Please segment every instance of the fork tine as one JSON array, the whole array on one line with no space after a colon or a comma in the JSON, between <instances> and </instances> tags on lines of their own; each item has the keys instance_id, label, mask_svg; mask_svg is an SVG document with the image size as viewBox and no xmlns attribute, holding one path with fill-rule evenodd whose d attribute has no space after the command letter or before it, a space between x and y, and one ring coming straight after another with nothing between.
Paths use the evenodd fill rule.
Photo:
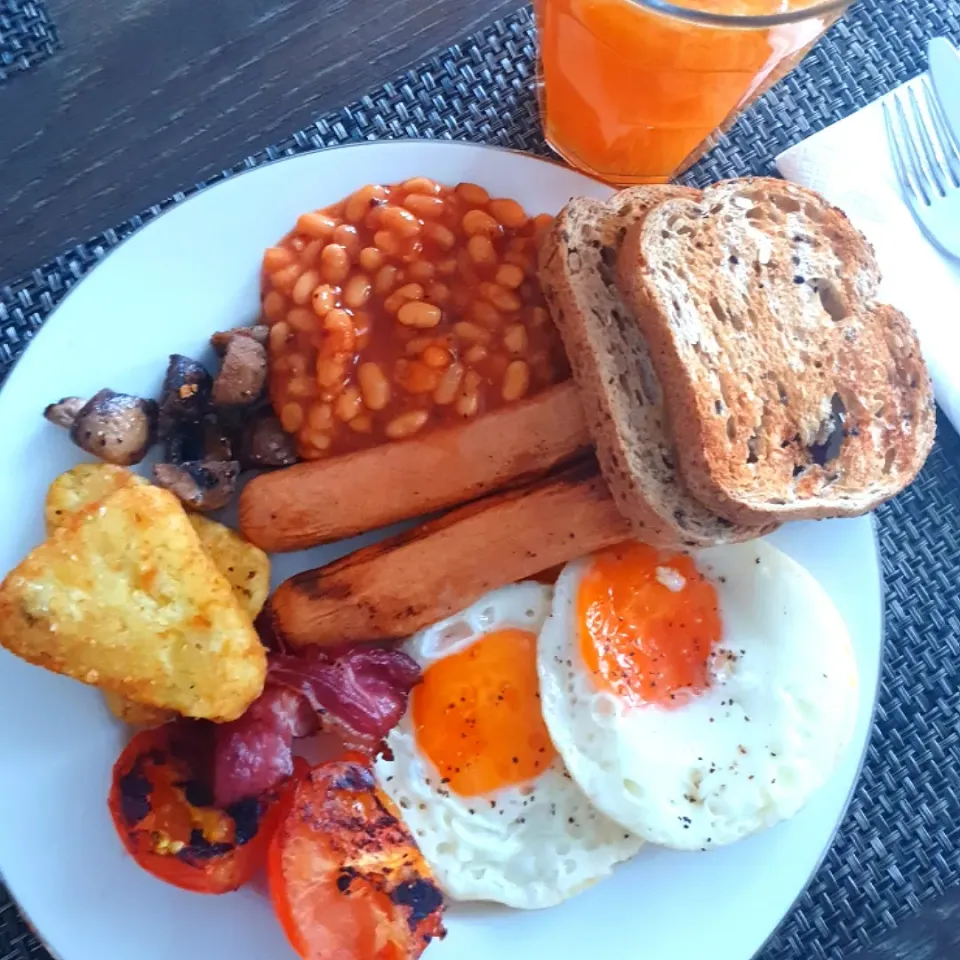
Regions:
<instances>
[{"instance_id":1,"label":"fork tine","mask_svg":"<svg viewBox=\"0 0 960 960\"><path fill-rule=\"evenodd\" d=\"M897 136L892 116L888 104L885 100L882 105L887 139L896 175L902 189L909 199L921 200L911 180L907 170L898 136Z\"/></svg>"},{"instance_id":2,"label":"fork tine","mask_svg":"<svg viewBox=\"0 0 960 960\"><path fill-rule=\"evenodd\" d=\"M947 186L947 172L942 165L932 143L926 119L921 109L912 86L908 91L911 112L927 162L926 169L934 186L941 197L946 196Z\"/></svg>"},{"instance_id":3,"label":"fork tine","mask_svg":"<svg viewBox=\"0 0 960 960\"><path fill-rule=\"evenodd\" d=\"M895 94L894 99L895 108L902 137L905 143L907 160L916 186L922 198L925 205L929 206L931 202L928 177L924 171L902 103L899 96Z\"/></svg>"},{"instance_id":4,"label":"fork tine","mask_svg":"<svg viewBox=\"0 0 960 960\"><path fill-rule=\"evenodd\" d=\"M948 128L941 104L927 81L923 80L923 87L927 107L954 187L960 187L960 146Z\"/></svg>"}]
</instances>

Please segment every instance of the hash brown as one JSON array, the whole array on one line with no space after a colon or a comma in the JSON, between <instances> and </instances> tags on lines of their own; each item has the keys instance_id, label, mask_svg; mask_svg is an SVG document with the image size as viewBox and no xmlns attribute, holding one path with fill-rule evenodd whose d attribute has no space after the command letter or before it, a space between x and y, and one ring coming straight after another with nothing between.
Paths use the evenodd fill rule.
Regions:
<instances>
[{"instance_id":1,"label":"hash brown","mask_svg":"<svg viewBox=\"0 0 960 960\"><path fill-rule=\"evenodd\" d=\"M174 494L148 485L127 484L96 506L74 515L11 572L0 587L0 644L25 660L151 706L174 710L187 716L223 721L237 718L262 690L266 669L266 655L248 615L238 604L230 585L203 548L199 537Z\"/></svg>"}]
</instances>

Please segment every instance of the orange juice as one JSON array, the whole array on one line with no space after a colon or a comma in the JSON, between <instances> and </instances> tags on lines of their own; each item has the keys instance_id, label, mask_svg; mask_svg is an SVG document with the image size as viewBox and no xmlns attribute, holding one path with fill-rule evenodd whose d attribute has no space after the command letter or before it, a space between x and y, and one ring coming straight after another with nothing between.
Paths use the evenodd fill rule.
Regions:
<instances>
[{"instance_id":1,"label":"orange juice","mask_svg":"<svg viewBox=\"0 0 960 960\"><path fill-rule=\"evenodd\" d=\"M542 110L547 140L568 162L604 179L623 184L662 182L689 166L748 103L788 72L842 11L842 2L829 5L802 0L676 0L676 16L657 9L654 0L535 0L540 59ZM748 19L779 14L791 21L757 25ZM697 22L720 14L722 22Z\"/></svg>"}]
</instances>

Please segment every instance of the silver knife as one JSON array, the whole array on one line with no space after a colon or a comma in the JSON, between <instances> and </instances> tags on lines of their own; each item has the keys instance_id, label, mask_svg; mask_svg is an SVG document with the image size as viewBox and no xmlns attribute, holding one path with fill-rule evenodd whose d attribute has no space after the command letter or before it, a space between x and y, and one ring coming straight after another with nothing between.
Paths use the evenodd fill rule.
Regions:
<instances>
[{"instance_id":1,"label":"silver knife","mask_svg":"<svg viewBox=\"0 0 960 960\"><path fill-rule=\"evenodd\" d=\"M946 37L939 37L931 40L928 47L928 55L930 71L937 96L952 132L956 141L960 144L960 54Z\"/></svg>"}]
</instances>

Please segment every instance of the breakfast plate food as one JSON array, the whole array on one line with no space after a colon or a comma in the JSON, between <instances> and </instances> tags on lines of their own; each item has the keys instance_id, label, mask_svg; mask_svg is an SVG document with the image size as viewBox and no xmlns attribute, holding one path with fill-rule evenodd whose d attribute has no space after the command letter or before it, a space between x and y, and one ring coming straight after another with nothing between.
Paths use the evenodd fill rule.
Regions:
<instances>
[{"instance_id":1,"label":"breakfast plate food","mask_svg":"<svg viewBox=\"0 0 960 960\"><path fill-rule=\"evenodd\" d=\"M173 208L122 245L67 296L4 384L0 615L0 872L38 933L61 960L353 958L582 956L591 952L745 960L757 951L807 883L841 820L868 737L882 655L881 579L869 509L913 480L934 438L929 381L907 320L876 302L873 253L839 214L813 194L770 180L738 181L701 192L667 187L615 192L566 168L512 152L464 144L397 141L305 154L226 181Z\"/></svg>"}]
</instances>

